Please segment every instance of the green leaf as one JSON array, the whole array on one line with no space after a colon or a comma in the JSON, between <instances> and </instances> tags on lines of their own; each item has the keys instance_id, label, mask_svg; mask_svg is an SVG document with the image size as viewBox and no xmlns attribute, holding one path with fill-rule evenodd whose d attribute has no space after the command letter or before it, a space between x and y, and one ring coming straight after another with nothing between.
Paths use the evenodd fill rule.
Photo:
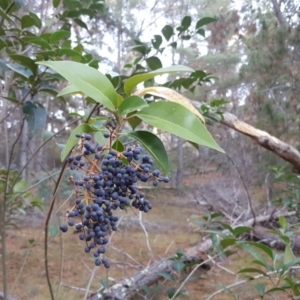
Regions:
<instances>
[{"instance_id":1,"label":"green leaf","mask_svg":"<svg viewBox=\"0 0 300 300\"><path fill-rule=\"evenodd\" d=\"M257 250L251 246L246 243L242 242L243 243L239 243L238 246L242 249L243 249L249 253L255 258L256 258L257 261L261 262L263 266L267 268L267 265L265 260Z\"/></svg>"},{"instance_id":2,"label":"green leaf","mask_svg":"<svg viewBox=\"0 0 300 300\"><path fill-rule=\"evenodd\" d=\"M155 76L164 74L168 73L181 72L193 72L195 71L191 68L185 66L179 65L174 65L169 67L158 69L154 71L147 73L137 75L133 76L126 81L124 85L124 90L127 95L130 95L133 89L140 83L155 77Z\"/></svg>"},{"instance_id":3,"label":"green leaf","mask_svg":"<svg viewBox=\"0 0 300 300\"><path fill-rule=\"evenodd\" d=\"M46 129L43 133L42 138L43 142L44 142L49 139L55 134L47 130Z\"/></svg>"},{"instance_id":4,"label":"green leaf","mask_svg":"<svg viewBox=\"0 0 300 300\"><path fill-rule=\"evenodd\" d=\"M160 60L160 59L155 56L151 57L150 57L146 59L146 62L148 66L151 70L156 70L160 68L162 68L162 64Z\"/></svg>"},{"instance_id":5,"label":"green leaf","mask_svg":"<svg viewBox=\"0 0 300 300\"><path fill-rule=\"evenodd\" d=\"M104 132L102 131L97 131L94 135L94 137L98 144L103 146L104 145L107 143L107 140L103 135Z\"/></svg>"},{"instance_id":6,"label":"green leaf","mask_svg":"<svg viewBox=\"0 0 300 300\"><path fill-rule=\"evenodd\" d=\"M80 19L78 18L74 18L76 19L73 19L76 24L85 29L88 30L88 28L85 22L84 22Z\"/></svg>"},{"instance_id":7,"label":"green leaf","mask_svg":"<svg viewBox=\"0 0 300 300\"><path fill-rule=\"evenodd\" d=\"M52 3L53 3L53 7L56 8L58 7L61 1L62 0L53 0Z\"/></svg>"},{"instance_id":8,"label":"green leaf","mask_svg":"<svg viewBox=\"0 0 300 300\"><path fill-rule=\"evenodd\" d=\"M237 273L256 273L261 274L267 277L268 277L267 273L266 273L263 271L259 269L253 268L245 268L241 270Z\"/></svg>"},{"instance_id":9,"label":"green leaf","mask_svg":"<svg viewBox=\"0 0 300 300\"><path fill-rule=\"evenodd\" d=\"M251 227L241 226L239 226L233 229L233 235L236 236L240 235L244 233L249 232L253 230Z\"/></svg>"},{"instance_id":10,"label":"green leaf","mask_svg":"<svg viewBox=\"0 0 300 300\"><path fill-rule=\"evenodd\" d=\"M174 30L172 26L168 25L165 25L162 30L162 33L166 40L169 41L173 34L174 34Z\"/></svg>"},{"instance_id":11,"label":"green leaf","mask_svg":"<svg viewBox=\"0 0 300 300\"><path fill-rule=\"evenodd\" d=\"M279 223L282 229L286 230L287 229L287 225L288 225L286 220L284 216L280 216L279 219Z\"/></svg>"},{"instance_id":12,"label":"green leaf","mask_svg":"<svg viewBox=\"0 0 300 300\"><path fill-rule=\"evenodd\" d=\"M286 244L285 250L284 253L283 263L286 264L287 264L294 260L295 258L295 256L291 247L289 244Z\"/></svg>"},{"instance_id":13,"label":"green leaf","mask_svg":"<svg viewBox=\"0 0 300 300\"><path fill-rule=\"evenodd\" d=\"M13 71L25 77L26 78L28 78L34 74L28 69L29 68L23 66L19 64L9 63L7 63L6 66Z\"/></svg>"},{"instance_id":14,"label":"green leaf","mask_svg":"<svg viewBox=\"0 0 300 300\"><path fill-rule=\"evenodd\" d=\"M274 254L272 249L268 246L258 242L246 242L246 244L248 244L257 248L258 248L264 252L270 257L273 262L274 258Z\"/></svg>"},{"instance_id":15,"label":"green leaf","mask_svg":"<svg viewBox=\"0 0 300 300\"><path fill-rule=\"evenodd\" d=\"M60 56L69 56L73 58L73 60L76 59L77 59L77 60L82 58L82 55L78 52L74 50L66 48L61 48L63 49L58 50L57 55Z\"/></svg>"},{"instance_id":16,"label":"green leaf","mask_svg":"<svg viewBox=\"0 0 300 300\"><path fill-rule=\"evenodd\" d=\"M37 28L41 28L42 24L41 20L35 13L31 12L29 12L30 17L34 20L35 24L35 25Z\"/></svg>"},{"instance_id":17,"label":"green leaf","mask_svg":"<svg viewBox=\"0 0 300 300\"><path fill-rule=\"evenodd\" d=\"M139 118L135 116L133 118L132 116L129 120L128 118L128 122L132 129L134 130L141 124L142 120Z\"/></svg>"},{"instance_id":18,"label":"green leaf","mask_svg":"<svg viewBox=\"0 0 300 300\"><path fill-rule=\"evenodd\" d=\"M40 103L31 101L26 101L23 106L23 113L25 114L25 118L32 133L36 133L42 130L45 126L46 125L47 113L44 107Z\"/></svg>"},{"instance_id":19,"label":"green leaf","mask_svg":"<svg viewBox=\"0 0 300 300\"><path fill-rule=\"evenodd\" d=\"M57 72L63 76L74 85L78 87L82 92L104 106L111 111L116 111L115 107L117 106L117 94L115 91L113 86L107 77L94 68L84 65L80 63L68 61L50 61L48 62L39 62L39 64L45 65L53 69Z\"/></svg>"},{"instance_id":20,"label":"green leaf","mask_svg":"<svg viewBox=\"0 0 300 300\"><path fill-rule=\"evenodd\" d=\"M198 34L203 35L201 36L205 37L205 30L203 28L199 28L196 32Z\"/></svg>"},{"instance_id":21,"label":"green leaf","mask_svg":"<svg viewBox=\"0 0 300 300\"><path fill-rule=\"evenodd\" d=\"M79 89L75 85L71 84L67 86L63 89L57 94L57 97L63 96L69 94L77 94L81 93Z\"/></svg>"},{"instance_id":22,"label":"green leaf","mask_svg":"<svg viewBox=\"0 0 300 300\"><path fill-rule=\"evenodd\" d=\"M0 11L0 17L1 17L7 21L12 24L14 23L12 19L6 14L8 13L5 13L1 8ZM0 6L2 4L1 2Z\"/></svg>"},{"instance_id":23,"label":"green leaf","mask_svg":"<svg viewBox=\"0 0 300 300\"><path fill-rule=\"evenodd\" d=\"M50 227L49 234L50 238L53 238L58 235L59 231L59 226L57 225L51 225Z\"/></svg>"},{"instance_id":24,"label":"green leaf","mask_svg":"<svg viewBox=\"0 0 300 300\"><path fill-rule=\"evenodd\" d=\"M191 24L192 19L191 18L190 16L186 16L182 19L181 26L181 27L185 30L189 28Z\"/></svg>"},{"instance_id":25,"label":"green leaf","mask_svg":"<svg viewBox=\"0 0 300 300\"><path fill-rule=\"evenodd\" d=\"M51 45L45 40L41 38L37 38L29 39L27 38L25 39L27 43L32 44L43 47L44 48L50 50L52 50Z\"/></svg>"},{"instance_id":26,"label":"green leaf","mask_svg":"<svg viewBox=\"0 0 300 300\"><path fill-rule=\"evenodd\" d=\"M145 148L150 154L158 163L162 168L164 170L165 174L167 174L169 170L169 166L167 153L163 144L161 140L155 135L148 131L133 131L135 132L126 133L126 135L130 136L139 141Z\"/></svg>"},{"instance_id":27,"label":"green leaf","mask_svg":"<svg viewBox=\"0 0 300 300\"><path fill-rule=\"evenodd\" d=\"M208 17L204 17L206 18L203 18L199 20L198 21L196 24L196 30L200 28L201 27L216 21L216 19L214 18Z\"/></svg>"},{"instance_id":28,"label":"green leaf","mask_svg":"<svg viewBox=\"0 0 300 300\"><path fill-rule=\"evenodd\" d=\"M165 272L161 272L159 273L158 274L158 275L170 281L175 282L175 279L173 275L169 273Z\"/></svg>"},{"instance_id":29,"label":"green leaf","mask_svg":"<svg viewBox=\"0 0 300 300\"><path fill-rule=\"evenodd\" d=\"M34 26L36 26L36 22L34 18L29 15L26 15L22 17L21 20L21 25L22 29L28 28Z\"/></svg>"},{"instance_id":30,"label":"green leaf","mask_svg":"<svg viewBox=\"0 0 300 300\"><path fill-rule=\"evenodd\" d=\"M162 37L159 35L154 35L154 37L151 41L153 46L156 50L158 50L162 43Z\"/></svg>"},{"instance_id":31,"label":"green leaf","mask_svg":"<svg viewBox=\"0 0 300 300\"><path fill-rule=\"evenodd\" d=\"M112 148L118 151L118 152L122 152L126 149L125 148L122 142L118 139L117 138L112 146Z\"/></svg>"},{"instance_id":32,"label":"green leaf","mask_svg":"<svg viewBox=\"0 0 300 300\"><path fill-rule=\"evenodd\" d=\"M196 115L191 112L190 110L179 104L174 102L154 102L149 105L149 107L143 109L136 114L137 118L138 117L147 123L162 130L166 131L182 138L186 140L200 144L222 152L224 152L218 145L207 130L206 128Z\"/></svg>"},{"instance_id":33,"label":"green leaf","mask_svg":"<svg viewBox=\"0 0 300 300\"><path fill-rule=\"evenodd\" d=\"M141 109L148 106L147 102L140 97L134 95L126 98L123 101L119 107L118 110L120 116L124 116L139 109Z\"/></svg>"},{"instance_id":34,"label":"green leaf","mask_svg":"<svg viewBox=\"0 0 300 300\"><path fill-rule=\"evenodd\" d=\"M0 51L7 46L3 39L0 38Z\"/></svg>"},{"instance_id":35,"label":"green leaf","mask_svg":"<svg viewBox=\"0 0 300 300\"><path fill-rule=\"evenodd\" d=\"M265 292L265 285L261 283L258 283L254 285L255 289L258 291L259 295L263 296Z\"/></svg>"},{"instance_id":36,"label":"green leaf","mask_svg":"<svg viewBox=\"0 0 300 300\"><path fill-rule=\"evenodd\" d=\"M79 139L79 138L76 137L76 134L89 133L96 132L99 130L97 129L96 129L87 124L81 124L74 129L69 138L64 148L61 153L61 161L63 161L66 159L70 152L77 143L78 143Z\"/></svg>"},{"instance_id":37,"label":"green leaf","mask_svg":"<svg viewBox=\"0 0 300 300\"><path fill-rule=\"evenodd\" d=\"M19 180L14 186L13 188L13 192L16 193L20 193L25 190L28 186L28 182L23 180Z\"/></svg>"},{"instance_id":38,"label":"green leaf","mask_svg":"<svg viewBox=\"0 0 300 300\"><path fill-rule=\"evenodd\" d=\"M177 42L173 42L169 45L174 49L178 48L177 47Z\"/></svg>"},{"instance_id":39,"label":"green leaf","mask_svg":"<svg viewBox=\"0 0 300 300\"><path fill-rule=\"evenodd\" d=\"M172 268L178 273L179 273L185 268L185 264L182 262L178 260L174 260L176 261L172 261Z\"/></svg>"},{"instance_id":40,"label":"green leaf","mask_svg":"<svg viewBox=\"0 0 300 300\"><path fill-rule=\"evenodd\" d=\"M224 249L235 244L236 243L236 239L234 238L224 238L226 239L222 239L220 242L221 247Z\"/></svg>"},{"instance_id":41,"label":"green leaf","mask_svg":"<svg viewBox=\"0 0 300 300\"><path fill-rule=\"evenodd\" d=\"M54 32L50 37L50 43L52 44L56 44L62 39L70 37L70 31L61 30Z\"/></svg>"},{"instance_id":42,"label":"green leaf","mask_svg":"<svg viewBox=\"0 0 300 300\"><path fill-rule=\"evenodd\" d=\"M9 55L12 60L16 61L26 68L28 68L34 74L36 74L37 70L37 66L33 60L27 56L20 55L16 54L11 54Z\"/></svg>"}]
</instances>

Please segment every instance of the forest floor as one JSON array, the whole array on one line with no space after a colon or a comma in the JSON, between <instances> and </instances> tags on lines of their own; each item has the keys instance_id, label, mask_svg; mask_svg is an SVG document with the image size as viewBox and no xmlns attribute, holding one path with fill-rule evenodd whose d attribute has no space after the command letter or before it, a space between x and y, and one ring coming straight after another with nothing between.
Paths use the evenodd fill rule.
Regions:
<instances>
[{"instance_id":1,"label":"forest floor","mask_svg":"<svg viewBox=\"0 0 300 300\"><path fill-rule=\"evenodd\" d=\"M131 209L118 215L123 218L118 231L114 233L107 249L107 257L111 262L111 267L108 271L103 267L94 267L92 255L84 252L84 243L78 239L78 235L69 230L66 234L57 234L58 223L63 220L63 208L51 220L49 244L49 269L56 299L71 300L84 299L87 286L93 291L97 291L101 284L107 282L111 284L124 277L139 271L141 267L163 258L174 255L178 249L184 249L197 244L203 236L194 230L198 228L192 220L200 220L205 210L192 197L188 197L186 190L180 193L174 190L159 189L150 193L149 197L154 207L148 214L143 214L142 221L146 229L146 235L139 221L139 213ZM29 221L27 216L21 224L21 230L9 230L7 238L7 273L10 294L14 296L19 300L45 300L50 299L45 273L44 262L44 246L43 217L32 217ZM197 278L187 283L184 287L186 294L177 299L205 300L214 292L228 285L237 282L245 277L233 274L243 267L251 266L252 258L244 253L238 253L222 261L218 261L218 265L213 265L209 272L200 271L196 272ZM236 299L247 300L259 299L253 287L254 283L248 283L233 290L233 294L229 292L223 293L213 298L219 300ZM134 299L167 299L166 290L172 287L178 288L181 283L179 279L174 282L160 282L163 290L151 297L138 296Z\"/></svg>"}]
</instances>

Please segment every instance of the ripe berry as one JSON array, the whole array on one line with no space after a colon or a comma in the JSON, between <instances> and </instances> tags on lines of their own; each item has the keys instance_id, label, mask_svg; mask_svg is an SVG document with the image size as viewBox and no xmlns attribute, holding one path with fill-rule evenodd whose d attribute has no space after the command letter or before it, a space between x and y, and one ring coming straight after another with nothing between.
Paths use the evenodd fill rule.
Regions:
<instances>
[{"instance_id":1,"label":"ripe berry","mask_svg":"<svg viewBox=\"0 0 300 300\"><path fill-rule=\"evenodd\" d=\"M109 133L105 133L102 135L106 138L109 138L110 136L110 134Z\"/></svg>"},{"instance_id":2,"label":"ripe berry","mask_svg":"<svg viewBox=\"0 0 300 300\"><path fill-rule=\"evenodd\" d=\"M68 226L65 224L64 224L60 226L60 230L63 232L67 232L68 230Z\"/></svg>"}]
</instances>

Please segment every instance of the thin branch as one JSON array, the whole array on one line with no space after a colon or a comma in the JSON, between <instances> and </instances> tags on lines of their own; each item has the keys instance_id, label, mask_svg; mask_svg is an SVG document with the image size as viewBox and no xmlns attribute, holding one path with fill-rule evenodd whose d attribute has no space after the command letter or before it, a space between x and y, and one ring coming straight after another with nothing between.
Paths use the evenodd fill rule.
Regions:
<instances>
[{"instance_id":1,"label":"thin branch","mask_svg":"<svg viewBox=\"0 0 300 300\"><path fill-rule=\"evenodd\" d=\"M226 153L227 158L231 161L233 165L239 174L241 181L243 185L244 189L246 193L248 204L250 208L253 218L254 221L253 226L255 226L255 218L256 218L254 209L253 207L251 198L249 193L248 190L247 186L241 172L234 162L232 158L227 154Z\"/></svg>"},{"instance_id":2,"label":"thin branch","mask_svg":"<svg viewBox=\"0 0 300 300\"><path fill-rule=\"evenodd\" d=\"M180 291L183 287L188 281L191 277L198 269L200 267L207 263L208 263L213 259L218 257L220 255L218 254L213 257L208 259L209 260L203 261L195 267L185 279L176 291L171 299L172 300L174 300Z\"/></svg>"},{"instance_id":3,"label":"thin branch","mask_svg":"<svg viewBox=\"0 0 300 300\"><path fill-rule=\"evenodd\" d=\"M260 274L256 276L255 276L250 279L248 279L242 280L233 284L227 286L217 291L208 297L206 300L210 300L214 298L216 296L220 294L225 291L243 284L249 282L250 280L253 281L255 279L259 279L265 277L265 275L264 274ZM281 268L280 270L272 271L271 271L265 274L269 275L276 274L282 271Z\"/></svg>"}]
</instances>

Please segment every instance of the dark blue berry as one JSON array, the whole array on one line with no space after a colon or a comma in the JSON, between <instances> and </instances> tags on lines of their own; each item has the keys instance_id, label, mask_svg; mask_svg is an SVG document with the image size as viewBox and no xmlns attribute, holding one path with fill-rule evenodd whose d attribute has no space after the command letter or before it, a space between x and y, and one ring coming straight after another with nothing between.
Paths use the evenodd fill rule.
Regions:
<instances>
[{"instance_id":1,"label":"dark blue berry","mask_svg":"<svg viewBox=\"0 0 300 300\"><path fill-rule=\"evenodd\" d=\"M64 224L60 226L60 230L63 232L67 232L68 230L68 226L65 224Z\"/></svg>"}]
</instances>

